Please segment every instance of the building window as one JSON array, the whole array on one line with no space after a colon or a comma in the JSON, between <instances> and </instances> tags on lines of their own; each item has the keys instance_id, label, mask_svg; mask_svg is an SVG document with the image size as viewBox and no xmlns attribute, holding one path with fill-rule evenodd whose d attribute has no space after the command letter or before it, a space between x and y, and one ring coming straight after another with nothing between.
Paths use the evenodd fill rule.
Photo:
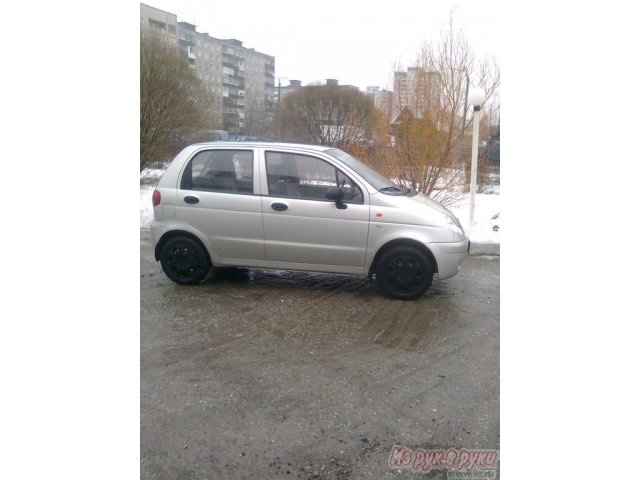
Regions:
<instances>
[{"instance_id":1,"label":"building window","mask_svg":"<svg viewBox=\"0 0 640 480\"><path fill-rule=\"evenodd\" d=\"M149 19L149 25L160 29L166 30L166 24L162 22L157 21L152 19Z\"/></svg>"}]
</instances>

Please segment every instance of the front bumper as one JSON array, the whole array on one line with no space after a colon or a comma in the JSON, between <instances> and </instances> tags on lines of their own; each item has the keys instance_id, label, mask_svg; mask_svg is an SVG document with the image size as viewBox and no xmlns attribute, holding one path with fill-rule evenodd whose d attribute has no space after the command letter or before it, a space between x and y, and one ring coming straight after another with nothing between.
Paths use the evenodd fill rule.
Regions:
<instances>
[{"instance_id":1,"label":"front bumper","mask_svg":"<svg viewBox=\"0 0 640 480\"><path fill-rule=\"evenodd\" d=\"M470 241L466 238L460 242L430 243L427 245L435 257L438 267L438 278L441 279L449 278L455 275L459 272L461 263L468 254L470 250Z\"/></svg>"}]
</instances>

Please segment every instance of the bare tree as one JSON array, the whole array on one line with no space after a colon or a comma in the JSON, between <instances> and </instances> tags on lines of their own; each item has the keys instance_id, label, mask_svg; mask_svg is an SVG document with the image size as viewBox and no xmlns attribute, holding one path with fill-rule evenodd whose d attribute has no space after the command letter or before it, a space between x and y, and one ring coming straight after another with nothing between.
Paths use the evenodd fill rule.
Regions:
<instances>
[{"instance_id":1,"label":"bare tree","mask_svg":"<svg viewBox=\"0 0 640 480\"><path fill-rule=\"evenodd\" d=\"M476 62L464 32L455 28L454 15L452 10L447 25L443 28L439 42L424 43L416 59L415 66L397 76L394 91L395 110L403 113L394 128L395 146L392 150L391 161L400 172L399 177L405 179L412 187L445 203L453 201L463 191L452 187L465 184L464 166L470 156L468 138L471 127L467 119L467 98L469 85L481 86L487 94L486 104L492 102L499 92L499 70L496 60Z\"/></svg>"},{"instance_id":2,"label":"bare tree","mask_svg":"<svg viewBox=\"0 0 640 480\"><path fill-rule=\"evenodd\" d=\"M217 106L213 96L199 80L177 48L168 38L155 29L145 27L141 30L140 59L140 158L141 170L148 161L169 159L182 147L180 139L182 135L201 129L216 128L218 123Z\"/></svg>"},{"instance_id":3,"label":"bare tree","mask_svg":"<svg viewBox=\"0 0 640 480\"><path fill-rule=\"evenodd\" d=\"M249 97L245 97L246 99L244 125L245 123L245 131L247 135L256 136L262 136L266 135L270 127L268 105L263 99L258 99Z\"/></svg>"},{"instance_id":4,"label":"bare tree","mask_svg":"<svg viewBox=\"0 0 640 480\"><path fill-rule=\"evenodd\" d=\"M281 118L283 133L287 139L334 146L347 149L364 141L369 138L376 124L376 110L370 99L356 89L334 85L314 86L304 87L284 98L282 104Z\"/></svg>"}]
</instances>

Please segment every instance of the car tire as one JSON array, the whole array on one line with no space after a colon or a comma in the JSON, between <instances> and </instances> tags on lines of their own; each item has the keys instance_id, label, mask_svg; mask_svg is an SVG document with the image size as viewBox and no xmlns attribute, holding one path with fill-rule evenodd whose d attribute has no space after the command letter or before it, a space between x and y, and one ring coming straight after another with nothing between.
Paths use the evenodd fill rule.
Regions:
<instances>
[{"instance_id":1,"label":"car tire","mask_svg":"<svg viewBox=\"0 0 640 480\"><path fill-rule=\"evenodd\" d=\"M161 252L160 259L163 270L168 277L173 281L179 284L191 285L199 283L205 279L211 269L211 264L207 252L199 242L187 236L176 236L167 240L162 247Z\"/></svg>"},{"instance_id":2,"label":"car tire","mask_svg":"<svg viewBox=\"0 0 640 480\"><path fill-rule=\"evenodd\" d=\"M406 300L416 299L423 295L432 283L434 267L425 253L418 249L413 247L401 245L391 248L383 253L377 264L375 271L377 284L381 291L390 298Z\"/></svg>"}]
</instances>

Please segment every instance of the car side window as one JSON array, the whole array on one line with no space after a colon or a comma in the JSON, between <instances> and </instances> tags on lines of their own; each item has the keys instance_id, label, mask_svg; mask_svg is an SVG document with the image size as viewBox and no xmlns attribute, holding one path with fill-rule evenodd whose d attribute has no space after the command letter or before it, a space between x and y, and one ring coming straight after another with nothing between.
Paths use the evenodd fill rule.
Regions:
<instances>
[{"instance_id":1,"label":"car side window","mask_svg":"<svg viewBox=\"0 0 640 480\"><path fill-rule=\"evenodd\" d=\"M329 201L326 196L329 188L341 187L343 194L343 202L348 203L364 203L362 191L352 180L338 169L329 163L316 157L279 152L266 152L266 166L269 195L300 199Z\"/></svg>"},{"instance_id":2,"label":"car side window","mask_svg":"<svg viewBox=\"0 0 640 480\"><path fill-rule=\"evenodd\" d=\"M236 150L205 150L195 155L189 162L183 173L181 181L181 189L188 190L249 194L253 194L253 152Z\"/></svg>"}]
</instances>

